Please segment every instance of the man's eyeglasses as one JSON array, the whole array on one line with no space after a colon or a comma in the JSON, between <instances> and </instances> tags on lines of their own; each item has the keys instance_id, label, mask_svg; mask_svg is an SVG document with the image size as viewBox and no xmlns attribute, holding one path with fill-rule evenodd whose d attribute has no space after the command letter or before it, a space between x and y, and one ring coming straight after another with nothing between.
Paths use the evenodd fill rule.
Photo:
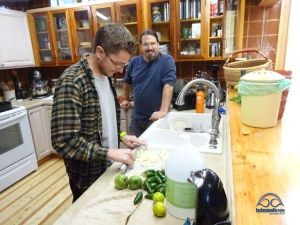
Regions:
<instances>
[{"instance_id":1,"label":"man's eyeglasses","mask_svg":"<svg viewBox=\"0 0 300 225\"><path fill-rule=\"evenodd\" d=\"M115 66L117 70L122 69L126 69L128 65L128 63L124 64L125 63L116 62L108 55L104 49L103 49L106 55Z\"/></svg>"}]
</instances>

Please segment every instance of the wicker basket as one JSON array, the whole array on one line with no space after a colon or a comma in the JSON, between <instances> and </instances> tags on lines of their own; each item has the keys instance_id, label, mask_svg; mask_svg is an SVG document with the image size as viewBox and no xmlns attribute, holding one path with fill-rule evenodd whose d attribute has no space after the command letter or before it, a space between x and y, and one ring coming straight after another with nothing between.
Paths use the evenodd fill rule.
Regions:
<instances>
[{"instance_id":1,"label":"wicker basket","mask_svg":"<svg viewBox=\"0 0 300 225\"><path fill-rule=\"evenodd\" d=\"M244 50L239 50L232 53L232 54L226 61L223 67L224 71L224 75L226 82L229 86L232 86L238 83L240 79L241 73L245 74L254 71L265 69L271 69L272 67L272 60L268 58L261 52L255 49L242 49ZM249 59L241 61L230 62L233 60L233 56L240 53L244 53L246 52L254 52L258 54L259 55L263 56L263 58Z\"/></svg>"}]
</instances>

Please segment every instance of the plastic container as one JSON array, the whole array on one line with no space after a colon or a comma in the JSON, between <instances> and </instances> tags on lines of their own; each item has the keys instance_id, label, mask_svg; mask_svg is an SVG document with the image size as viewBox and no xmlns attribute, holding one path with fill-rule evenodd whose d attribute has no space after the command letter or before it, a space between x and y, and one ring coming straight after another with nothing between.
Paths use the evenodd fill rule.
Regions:
<instances>
[{"instance_id":1,"label":"plastic container","mask_svg":"<svg viewBox=\"0 0 300 225\"><path fill-rule=\"evenodd\" d=\"M199 113L204 113L204 109L205 99L204 92L202 90L198 90L196 94L196 112Z\"/></svg>"},{"instance_id":2,"label":"plastic container","mask_svg":"<svg viewBox=\"0 0 300 225\"><path fill-rule=\"evenodd\" d=\"M205 164L200 154L191 144L190 136L187 134L180 134L178 140L178 148L174 150L169 157L166 162L165 170L167 179L166 184L166 206L169 213L178 218L183 219L189 218L193 219L195 217L196 199L196 187L190 183L186 180L190 177L191 172L203 169Z\"/></svg>"},{"instance_id":3,"label":"plastic container","mask_svg":"<svg viewBox=\"0 0 300 225\"><path fill-rule=\"evenodd\" d=\"M262 70L260 71L255 71L247 74L241 77L238 91L241 96L242 105L241 106L241 118L243 123L250 126L262 128L266 128L273 127L277 125L279 109L281 100L281 96L282 92L290 85L290 81L286 79L281 75L275 72L266 70Z\"/></svg>"}]
</instances>

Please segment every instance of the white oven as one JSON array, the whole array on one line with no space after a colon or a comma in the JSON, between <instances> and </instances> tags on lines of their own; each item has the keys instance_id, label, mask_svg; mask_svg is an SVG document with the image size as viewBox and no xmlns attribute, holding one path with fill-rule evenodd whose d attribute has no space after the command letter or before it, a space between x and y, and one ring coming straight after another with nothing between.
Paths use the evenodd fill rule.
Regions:
<instances>
[{"instance_id":1,"label":"white oven","mask_svg":"<svg viewBox=\"0 0 300 225\"><path fill-rule=\"evenodd\" d=\"M0 113L0 192L6 188L30 173L37 169L37 161L30 127L25 107L19 106L18 107L14 106L13 109Z\"/></svg>"}]
</instances>

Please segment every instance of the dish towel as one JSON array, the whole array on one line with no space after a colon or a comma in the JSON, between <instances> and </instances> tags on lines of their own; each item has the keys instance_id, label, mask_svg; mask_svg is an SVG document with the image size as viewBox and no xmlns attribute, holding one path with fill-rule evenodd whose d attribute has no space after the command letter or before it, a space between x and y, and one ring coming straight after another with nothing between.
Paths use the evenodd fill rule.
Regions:
<instances>
[{"instance_id":1,"label":"dish towel","mask_svg":"<svg viewBox=\"0 0 300 225\"><path fill-rule=\"evenodd\" d=\"M81 225L85 224L92 225L117 225L115 224L122 225L126 225L129 218L131 214L133 214L135 210L139 205L134 205L133 201L136 193L141 190L135 191L126 189L124 190L119 190L119 191L99 196L99 195L92 201L90 202L84 207L82 209L73 220L71 224L74 225Z\"/></svg>"}]
</instances>

